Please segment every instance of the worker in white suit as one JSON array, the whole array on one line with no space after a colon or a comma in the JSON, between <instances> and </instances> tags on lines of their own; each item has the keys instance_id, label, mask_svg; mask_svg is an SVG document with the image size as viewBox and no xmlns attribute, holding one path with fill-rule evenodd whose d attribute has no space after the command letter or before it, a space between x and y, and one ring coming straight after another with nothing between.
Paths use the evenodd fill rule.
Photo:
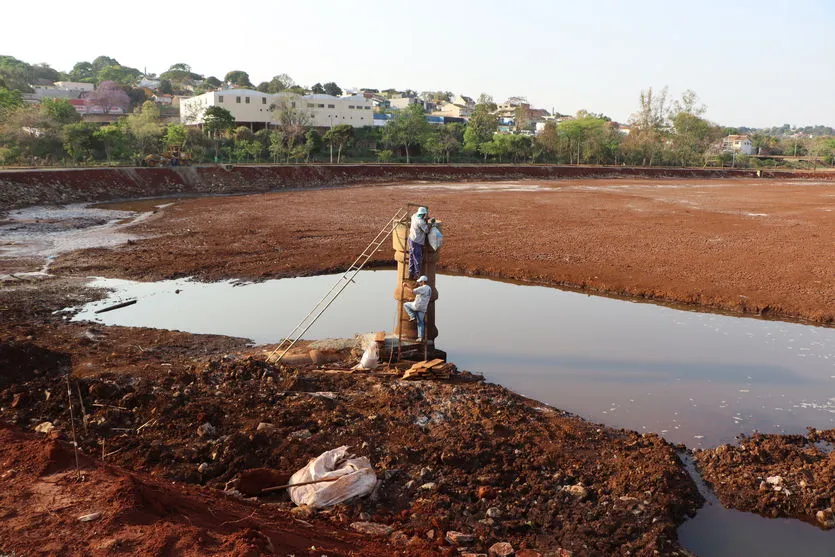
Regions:
<instances>
[{"instance_id":1,"label":"worker in white suit","mask_svg":"<svg viewBox=\"0 0 835 557\"><path fill-rule=\"evenodd\" d=\"M432 294L432 289L428 282L428 278L424 275L417 278L418 286L410 291L415 297L414 301L406 302L402 305L409 316L411 321L417 320L417 341L421 342L425 340L424 334L425 332L425 317ZM408 286L404 281L403 286L408 289Z\"/></svg>"}]
</instances>

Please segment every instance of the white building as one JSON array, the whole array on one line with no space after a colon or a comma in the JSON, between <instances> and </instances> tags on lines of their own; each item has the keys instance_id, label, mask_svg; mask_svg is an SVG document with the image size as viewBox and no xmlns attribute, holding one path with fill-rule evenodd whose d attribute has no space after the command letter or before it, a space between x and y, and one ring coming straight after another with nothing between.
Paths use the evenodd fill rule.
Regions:
<instances>
[{"instance_id":1,"label":"white building","mask_svg":"<svg viewBox=\"0 0 835 557\"><path fill-rule=\"evenodd\" d=\"M754 153L754 148L749 136L747 135L729 135L723 139L721 151L731 153L735 152L750 155Z\"/></svg>"},{"instance_id":2,"label":"white building","mask_svg":"<svg viewBox=\"0 0 835 557\"><path fill-rule=\"evenodd\" d=\"M210 106L218 106L230 111L238 125L262 128L277 124L279 110L284 109L295 111L306 120L308 126L326 128L342 124L346 124L356 127L373 126L373 105L371 100L362 95L341 97L319 94L301 96L289 93L272 94L246 89L224 89L180 100L180 120L187 125L202 125L205 112Z\"/></svg>"}]
</instances>

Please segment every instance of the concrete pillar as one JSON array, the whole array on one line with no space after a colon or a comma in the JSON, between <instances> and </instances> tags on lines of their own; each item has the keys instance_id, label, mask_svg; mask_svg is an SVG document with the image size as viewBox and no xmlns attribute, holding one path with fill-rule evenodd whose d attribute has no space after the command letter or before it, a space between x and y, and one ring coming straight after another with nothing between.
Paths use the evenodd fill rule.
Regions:
<instances>
[{"instance_id":1,"label":"concrete pillar","mask_svg":"<svg viewBox=\"0 0 835 557\"><path fill-rule=\"evenodd\" d=\"M417 282L408 278L408 236L410 225L409 221L399 223L393 228L392 239L397 265L397 281L394 293L394 297L398 304L398 319L394 334L406 338L415 338L417 334L417 323L409 321L409 317L402 305L404 302L413 300L408 291L402 288L402 283L406 282L410 288L417 286ZM438 298L438 291L436 285L436 267L440 252L433 250L427 241L424 248L424 255L420 274L426 275L433 290L425 320L426 336L427 340L434 342L438 334L435 317L435 302ZM436 221L435 226L442 230L441 223Z\"/></svg>"}]
</instances>

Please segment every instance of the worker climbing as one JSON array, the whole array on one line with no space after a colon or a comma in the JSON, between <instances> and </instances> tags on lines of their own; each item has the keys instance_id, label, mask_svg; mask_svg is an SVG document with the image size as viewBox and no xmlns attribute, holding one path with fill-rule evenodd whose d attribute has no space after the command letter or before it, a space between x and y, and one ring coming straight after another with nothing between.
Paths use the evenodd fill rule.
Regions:
<instances>
[{"instance_id":1,"label":"worker climbing","mask_svg":"<svg viewBox=\"0 0 835 557\"><path fill-rule=\"evenodd\" d=\"M411 291L415 298L413 301L405 302L403 306L411 321L417 320L417 341L422 343L425 339L425 318L426 314L432 294L432 289L428 282L427 276L420 276L417 280L418 286ZM408 290L408 285L404 282L402 286Z\"/></svg>"},{"instance_id":2,"label":"worker climbing","mask_svg":"<svg viewBox=\"0 0 835 557\"><path fill-rule=\"evenodd\" d=\"M411 218L411 224L408 237L409 249L409 278L415 278L421 275L424 246L431 226L434 221L429 219L429 210L422 205Z\"/></svg>"}]
</instances>

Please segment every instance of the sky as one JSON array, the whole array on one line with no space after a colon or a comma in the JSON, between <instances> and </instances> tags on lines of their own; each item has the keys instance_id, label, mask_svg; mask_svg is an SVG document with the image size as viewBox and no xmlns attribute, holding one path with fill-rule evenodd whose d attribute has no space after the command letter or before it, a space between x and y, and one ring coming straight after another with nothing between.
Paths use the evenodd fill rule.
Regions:
<instances>
[{"instance_id":1,"label":"sky","mask_svg":"<svg viewBox=\"0 0 835 557\"><path fill-rule=\"evenodd\" d=\"M53 0L10 2L3 6L3 31L0 35L0 53L31 63L44 63L66 72L76 63L107 55L124 65L160 74L176 63L188 63L196 73L221 78L231 70L245 70L255 84L286 72L301 86L334 81L344 89L361 87L451 91L476 98L486 92L499 102L510 96L525 96L533 106L572 115L582 108L625 123L638 108L640 92L650 87L657 91L667 87L672 100L692 89L707 108L704 118L726 126L835 125L835 0L692 0L550 0L411 2L400 0L315 0L208 0L142 4L97 0L75 3Z\"/></svg>"}]
</instances>

